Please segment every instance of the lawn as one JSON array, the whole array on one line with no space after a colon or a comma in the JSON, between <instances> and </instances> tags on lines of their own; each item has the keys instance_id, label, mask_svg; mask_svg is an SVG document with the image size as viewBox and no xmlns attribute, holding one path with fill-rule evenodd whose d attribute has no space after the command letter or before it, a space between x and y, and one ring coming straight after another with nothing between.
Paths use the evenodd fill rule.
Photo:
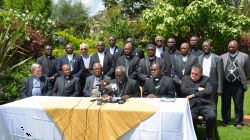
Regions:
<instances>
[{"instance_id":1,"label":"lawn","mask_svg":"<svg viewBox=\"0 0 250 140\"><path fill-rule=\"evenodd\" d=\"M221 126L220 124L222 119L221 114L221 100L219 96L219 100L217 108L218 108L217 125L219 126L217 126L219 138L221 140L250 140L250 127L249 123L247 126L247 124L241 129L236 129L233 124L234 118L234 108L232 103L231 110L232 108L231 115L231 121L230 125L226 126ZM249 89L245 94L244 105L244 115L250 115L250 84L249 87L248 85ZM233 101L232 102L233 104Z\"/></svg>"}]
</instances>

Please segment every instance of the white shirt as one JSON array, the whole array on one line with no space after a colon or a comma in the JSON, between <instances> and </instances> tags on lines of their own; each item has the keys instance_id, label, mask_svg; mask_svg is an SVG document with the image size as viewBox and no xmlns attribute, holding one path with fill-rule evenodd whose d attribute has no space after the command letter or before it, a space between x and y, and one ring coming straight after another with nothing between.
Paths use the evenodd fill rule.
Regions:
<instances>
[{"instance_id":1,"label":"white shirt","mask_svg":"<svg viewBox=\"0 0 250 140\"><path fill-rule=\"evenodd\" d=\"M156 51L155 56L161 58L161 54L163 53L163 46L159 48L157 47L156 46Z\"/></svg>"},{"instance_id":2,"label":"white shirt","mask_svg":"<svg viewBox=\"0 0 250 140\"><path fill-rule=\"evenodd\" d=\"M203 75L210 77L211 62L212 56L210 53L209 55L205 55L203 61L203 66L202 64L203 68Z\"/></svg>"},{"instance_id":3,"label":"white shirt","mask_svg":"<svg viewBox=\"0 0 250 140\"><path fill-rule=\"evenodd\" d=\"M73 71L73 66L74 62L73 61L73 56L75 55L71 54L67 54L67 57L69 61L69 63L71 67L71 71Z\"/></svg>"},{"instance_id":4,"label":"white shirt","mask_svg":"<svg viewBox=\"0 0 250 140\"><path fill-rule=\"evenodd\" d=\"M100 53L98 51L98 56L100 63L102 66L103 68L104 58L104 52Z\"/></svg>"},{"instance_id":5,"label":"white shirt","mask_svg":"<svg viewBox=\"0 0 250 140\"><path fill-rule=\"evenodd\" d=\"M187 63L186 62L188 58L188 55L184 56L182 58L183 63ZM184 75L185 71L185 64L182 70L182 75Z\"/></svg>"},{"instance_id":6,"label":"white shirt","mask_svg":"<svg viewBox=\"0 0 250 140\"><path fill-rule=\"evenodd\" d=\"M83 56L82 54L82 58L84 62L85 68L87 68L88 70L90 61L90 56L89 55L85 55Z\"/></svg>"},{"instance_id":7,"label":"white shirt","mask_svg":"<svg viewBox=\"0 0 250 140\"><path fill-rule=\"evenodd\" d=\"M110 47L110 54L112 54L113 55L115 51L115 47L111 48L113 47Z\"/></svg>"}]
</instances>

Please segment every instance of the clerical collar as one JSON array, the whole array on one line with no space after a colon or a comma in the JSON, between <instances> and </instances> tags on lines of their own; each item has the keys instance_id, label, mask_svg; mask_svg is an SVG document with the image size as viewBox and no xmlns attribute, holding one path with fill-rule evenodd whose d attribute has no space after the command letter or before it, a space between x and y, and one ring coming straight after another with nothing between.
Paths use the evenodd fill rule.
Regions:
<instances>
[{"instance_id":1,"label":"clerical collar","mask_svg":"<svg viewBox=\"0 0 250 140\"><path fill-rule=\"evenodd\" d=\"M131 59L132 57L132 55L128 55L130 56L126 56L126 59Z\"/></svg>"},{"instance_id":2,"label":"clerical collar","mask_svg":"<svg viewBox=\"0 0 250 140\"><path fill-rule=\"evenodd\" d=\"M239 51L238 51L234 53L230 53L229 51L229 56L232 57L232 58L237 56Z\"/></svg>"},{"instance_id":3,"label":"clerical collar","mask_svg":"<svg viewBox=\"0 0 250 140\"><path fill-rule=\"evenodd\" d=\"M50 55L46 55L46 57L50 59L52 57Z\"/></svg>"},{"instance_id":4,"label":"clerical collar","mask_svg":"<svg viewBox=\"0 0 250 140\"><path fill-rule=\"evenodd\" d=\"M70 80L72 76L65 76L63 77L67 80Z\"/></svg>"},{"instance_id":5,"label":"clerical collar","mask_svg":"<svg viewBox=\"0 0 250 140\"><path fill-rule=\"evenodd\" d=\"M153 78L153 80L157 82L160 81L160 80L162 76L161 74L159 75L158 76Z\"/></svg>"},{"instance_id":6,"label":"clerical collar","mask_svg":"<svg viewBox=\"0 0 250 140\"><path fill-rule=\"evenodd\" d=\"M174 54L176 50L175 47L174 49L170 50L172 49L169 49L169 53L172 54Z\"/></svg>"},{"instance_id":7,"label":"clerical collar","mask_svg":"<svg viewBox=\"0 0 250 140\"><path fill-rule=\"evenodd\" d=\"M147 58L151 61L154 61L155 60L155 56L151 57L149 57Z\"/></svg>"},{"instance_id":8,"label":"clerical collar","mask_svg":"<svg viewBox=\"0 0 250 140\"><path fill-rule=\"evenodd\" d=\"M191 51L194 52L198 51L198 47L195 46L191 48Z\"/></svg>"}]
</instances>

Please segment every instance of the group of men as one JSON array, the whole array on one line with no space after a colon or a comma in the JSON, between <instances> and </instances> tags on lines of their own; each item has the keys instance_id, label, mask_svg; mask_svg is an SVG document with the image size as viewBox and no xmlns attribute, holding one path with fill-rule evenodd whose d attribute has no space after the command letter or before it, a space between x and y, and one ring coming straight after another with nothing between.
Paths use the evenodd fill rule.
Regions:
<instances>
[{"instance_id":1,"label":"group of men","mask_svg":"<svg viewBox=\"0 0 250 140\"><path fill-rule=\"evenodd\" d=\"M202 115L206 123L206 138L212 138L212 131L215 126L216 120L216 107L218 99L218 95L222 95L222 114L223 122L226 126L230 121L230 115L231 97L233 97L235 105L235 113L236 115L234 125L238 128L243 127L243 105L244 93L247 89L246 81L250 70L250 64L248 55L239 51L237 41L233 40L228 43L228 52L220 56L211 52L213 47L210 41L203 41L201 51L198 47L198 43L199 39L196 35L191 37L189 43L183 42L180 47L180 51L176 49L176 40L173 38L167 38L167 47L164 46L164 38L161 36L156 36L154 44L149 44L146 49L147 53L146 57L141 49L135 47L135 43L133 38L128 38L123 48L116 47L116 36L109 36L109 47L105 48L104 41L98 41L96 45L97 52L90 56L88 53L88 44L80 44L80 55L74 54L72 44L68 43L65 47L66 55L56 59L52 54L52 46L45 46L44 55L37 59L37 64L32 65L33 76L25 80L21 95L21 98L38 95L55 96L87 96L85 97L105 95L111 92L102 93L103 83L108 83L109 87L112 92L112 96L118 96L126 99L130 97L138 97L140 96L152 98L159 97L180 97L189 98L191 110L195 126L198 115ZM143 87L141 92L140 87Z\"/></svg>"}]
</instances>

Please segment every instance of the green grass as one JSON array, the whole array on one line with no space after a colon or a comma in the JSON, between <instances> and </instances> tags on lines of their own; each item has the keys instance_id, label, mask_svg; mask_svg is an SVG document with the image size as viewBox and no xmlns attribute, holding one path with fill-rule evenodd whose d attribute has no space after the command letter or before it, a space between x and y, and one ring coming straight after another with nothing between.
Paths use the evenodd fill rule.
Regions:
<instances>
[{"instance_id":1,"label":"green grass","mask_svg":"<svg viewBox=\"0 0 250 140\"><path fill-rule=\"evenodd\" d=\"M239 129L235 128L233 124L235 115L234 116L234 111L233 100L231 103L231 121L229 125L225 127L220 125L221 123L222 118L221 115L221 97L219 97L218 105L217 108L218 112L217 117L217 125L218 135L220 140L250 140L250 125L246 125L246 123L242 129ZM249 91L245 92L244 101L244 115L250 115L250 85L248 85L248 90ZM204 130L199 129L199 131L204 131ZM200 132L197 133L199 133L199 138L200 136ZM202 133L204 132L201 132Z\"/></svg>"}]
</instances>

